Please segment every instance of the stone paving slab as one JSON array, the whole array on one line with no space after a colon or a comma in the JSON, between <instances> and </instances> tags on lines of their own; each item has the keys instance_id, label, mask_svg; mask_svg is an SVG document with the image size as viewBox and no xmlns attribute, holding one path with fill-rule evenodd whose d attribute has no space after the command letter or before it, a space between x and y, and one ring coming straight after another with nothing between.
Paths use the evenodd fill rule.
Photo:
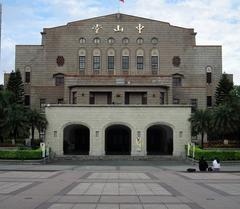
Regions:
<instances>
[{"instance_id":1,"label":"stone paving slab","mask_svg":"<svg viewBox=\"0 0 240 209\"><path fill-rule=\"evenodd\" d=\"M81 183L77 185L77 186L67 193L69 195L171 195L171 193L169 192L164 188L160 185L156 183Z\"/></svg>"},{"instance_id":2,"label":"stone paving slab","mask_svg":"<svg viewBox=\"0 0 240 209\"><path fill-rule=\"evenodd\" d=\"M144 180L149 179L151 178L144 173L92 173L89 177L88 175L88 179L131 179L129 180L134 179L132 180L138 179L142 179Z\"/></svg>"},{"instance_id":3,"label":"stone paving slab","mask_svg":"<svg viewBox=\"0 0 240 209\"><path fill-rule=\"evenodd\" d=\"M25 182L0 182L0 194L8 194L16 191L32 184L33 183Z\"/></svg>"},{"instance_id":4,"label":"stone paving slab","mask_svg":"<svg viewBox=\"0 0 240 209\"><path fill-rule=\"evenodd\" d=\"M206 184L206 185L214 188L230 195L240 195L240 183L231 184L229 183L211 183L209 184L210 183Z\"/></svg>"},{"instance_id":5,"label":"stone paving slab","mask_svg":"<svg viewBox=\"0 0 240 209\"><path fill-rule=\"evenodd\" d=\"M181 173L179 174L189 179L198 180L226 180L224 179L229 180L227 179L232 180L240 180L240 176L236 174L224 173L218 173L209 172L205 173Z\"/></svg>"},{"instance_id":6,"label":"stone paving slab","mask_svg":"<svg viewBox=\"0 0 240 209\"><path fill-rule=\"evenodd\" d=\"M35 179L40 179L49 178L57 175L59 173L57 172L31 172L15 171L10 171L12 172L7 172L0 174L0 178L25 178L30 179L28 178Z\"/></svg>"}]
</instances>

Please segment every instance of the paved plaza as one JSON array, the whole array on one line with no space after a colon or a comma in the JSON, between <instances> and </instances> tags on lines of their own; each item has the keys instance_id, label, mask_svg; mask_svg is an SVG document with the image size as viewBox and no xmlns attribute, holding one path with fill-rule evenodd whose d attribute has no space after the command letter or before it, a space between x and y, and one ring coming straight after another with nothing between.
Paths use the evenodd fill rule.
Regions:
<instances>
[{"instance_id":1,"label":"paved plaza","mask_svg":"<svg viewBox=\"0 0 240 209\"><path fill-rule=\"evenodd\" d=\"M240 165L224 166L225 172L215 173L185 173L186 168L196 166L184 163L160 162L156 163L150 162L117 162L104 162L96 163L79 162L75 164L73 162L42 165L6 164L0 163L0 209L13 209L17 208L32 209L206 209L236 209L240 208Z\"/></svg>"}]
</instances>

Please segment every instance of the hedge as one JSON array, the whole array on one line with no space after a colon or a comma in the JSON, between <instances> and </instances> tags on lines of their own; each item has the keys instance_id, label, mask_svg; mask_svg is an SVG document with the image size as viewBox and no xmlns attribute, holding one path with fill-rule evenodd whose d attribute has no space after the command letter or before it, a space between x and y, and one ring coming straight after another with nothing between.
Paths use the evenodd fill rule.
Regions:
<instances>
[{"instance_id":1,"label":"hedge","mask_svg":"<svg viewBox=\"0 0 240 209\"><path fill-rule=\"evenodd\" d=\"M18 149L14 150L0 150L0 159L9 159L24 160L28 160L41 159L42 157L42 153L41 149L31 150L23 150Z\"/></svg>"},{"instance_id":2,"label":"hedge","mask_svg":"<svg viewBox=\"0 0 240 209\"><path fill-rule=\"evenodd\" d=\"M200 149L199 147L195 147L195 155L194 159L198 160L202 157L204 157L205 160L211 161L215 158L217 158L221 161L234 160L240 160L240 150L233 150L215 149L208 150L206 149ZM190 157L192 157L192 148L191 146L190 153Z\"/></svg>"}]
</instances>

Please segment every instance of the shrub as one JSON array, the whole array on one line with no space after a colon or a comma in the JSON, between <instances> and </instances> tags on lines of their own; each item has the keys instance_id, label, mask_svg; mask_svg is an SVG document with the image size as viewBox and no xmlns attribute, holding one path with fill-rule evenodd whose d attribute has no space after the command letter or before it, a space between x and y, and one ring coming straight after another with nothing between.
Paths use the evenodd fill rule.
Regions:
<instances>
[{"instance_id":1,"label":"shrub","mask_svg":"<svg viewBox=\"0 0 240 209\"><path fill-rule=\"evenodd\" d=\"M235 150L217 149L213 149L205 150L201 149L198 147L196 147L195 150L195 155L194 159L198 160L203 156L205 160L210 161L211 161L215 158L217 158L221 161L232 160L240 160L240 150ZM192 149L191 147L190 156L191 158L192 156Z\"/></svg>"},{"instance_id":2,"label":"shrub","mask_svg":"<svg viewBox=\"0 0 240 209\"><path fill-rule=\"evenodd\" d=\"M26 150L18 149L16 150L0 150L0 159L11 159L24 160L41 159L42 157L42 153L41 149L33 150Z\"/></svg>"}]
</instances>

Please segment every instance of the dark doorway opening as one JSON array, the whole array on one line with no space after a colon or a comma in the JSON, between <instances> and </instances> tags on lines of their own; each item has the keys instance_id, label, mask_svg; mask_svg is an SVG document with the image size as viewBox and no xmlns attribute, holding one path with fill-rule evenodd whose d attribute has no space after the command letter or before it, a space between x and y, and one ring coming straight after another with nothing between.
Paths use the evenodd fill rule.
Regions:
<instances>
[{"instance_id":1,"label":"dark doorway opening","mask_svg":"<svg viewBox=\"0 0 240 209\"><path fill-rule=\"evenodd\" d=\"M105 151L106 155L130 155L131 153L131 131L128 127L121 125L115 125L108 127L105 131Z\"/></svg>"},{"instance_id":2,"label":"dark doorway opening","mask_svg":"<svg viewBox=\"0 0 240 209\"><path fill-rule=\"evenodd\" d=\"M172 155L173 151L173 130L169 126L163 125L156 125L149 127L147 130L147 155Z\"/></svg>"},{"instance_id":3,"label":"dark doorway opening","mask_svg":"<svg viewBox=\"0 0 240 209\"><path fill-rule=\"evenodd\" d=\"M64 140L63 144L64 154L67 155L87 155L89 154L90 142L90 132L88 127L81 125L68 125L64 130Z\"/></svg>"}]
</instances>

